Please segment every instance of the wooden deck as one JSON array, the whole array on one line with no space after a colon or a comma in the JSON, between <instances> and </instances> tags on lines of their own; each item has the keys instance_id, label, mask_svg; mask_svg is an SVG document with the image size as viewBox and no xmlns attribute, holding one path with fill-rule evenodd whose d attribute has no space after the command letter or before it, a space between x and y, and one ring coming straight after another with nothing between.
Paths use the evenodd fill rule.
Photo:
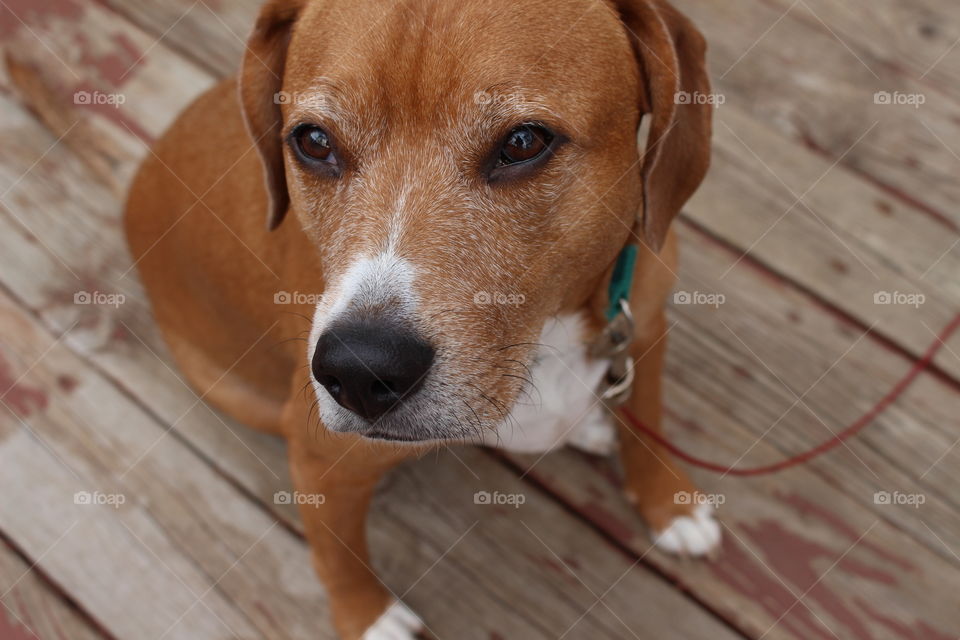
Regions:
<instances>
[{"instance_id":1,"label":"wooden deck","mask_svg":"<svg viewBox=\"0 0 960 640\"><path fill-rule=\"evenodd\" d=\"M120 218L126 185L150 142L197 93L235 68L259 0L0 0L0 41L14 64L0 71L0 596L0 640L330 638L322 589L311 573L298 515L273 497L289 487L282 443L252 432L209 409L182 381L161 344L122 239ZM707 34L716 89L725 101L716 111L715 159L709 178L677 224L683 247L681 291L723 295L720 306L675 304L666 389L670 436L684 447L711 459L752 464L773 461L816 444L863 413L912 365L960 306L960 16L953 0L675 0ZM960 635L960 342L957 337L901 400L849 445L801 468L750 480L694 472L704 491L723 496L724 551L716 562L684 562L652 550L641 525L620 496L614 467L568 451L541 458L520 458L468 447L426 458L394 472L377 502L371 525L376 560L388 585L420 612L440 639L637 638L812 640L896 638L946 640ZM523 494L526 503L515 509L475 505L472 494L480 490ZM876 92L920 104L877 104ZM884 291L903 303L882 305Z\"/></svg>"}]
</instances>

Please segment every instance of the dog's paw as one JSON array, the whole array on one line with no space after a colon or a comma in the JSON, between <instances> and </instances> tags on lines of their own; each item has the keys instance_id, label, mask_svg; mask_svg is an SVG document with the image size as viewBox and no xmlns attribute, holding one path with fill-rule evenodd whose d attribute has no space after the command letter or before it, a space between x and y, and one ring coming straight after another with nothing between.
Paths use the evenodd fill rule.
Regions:
<instances>
[{"instance_id":1,"label":"dog's paw","mask_svg":"<svg viewBox=\"0 0 960 640\"><path fill-rule=\"evenodd\" d=\"M676 517L666 528L659 532L654 532L653 541L658 548L673 554L690 557L711 556L719 547L721 536L721 528L713 514L714 508L709 505L697 505L690 515Z\"/></svg>"},{"instance_id":2,"label":"dog's paw","mask_svg":"<svg viewBox=\"0 0 960 640\"><path fill-rule=\"evenodd\" d=\"M423 629L423 621L401 602L395 600L364 634L362 640L414 640Z\"/></svg>"},{"instance_id":3,"label":"dog's paw","mask_svg":"<svg viewBox=\"0 0 960 640\"><path fill-rule=\"evenodd\" d=\"M608 456L615 452L618 444L616 427L606 415L601 414L594 416L588 416L583 423L577 426L571 434L567 444L587 453L599 456Z\"/></svg>"}]
</instances>

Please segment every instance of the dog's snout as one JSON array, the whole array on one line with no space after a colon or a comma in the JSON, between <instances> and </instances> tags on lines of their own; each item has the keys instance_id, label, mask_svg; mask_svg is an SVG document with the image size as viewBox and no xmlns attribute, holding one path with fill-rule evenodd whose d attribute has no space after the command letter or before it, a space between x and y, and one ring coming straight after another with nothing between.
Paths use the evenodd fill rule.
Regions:
<instances>
[{"instance_id":1,"label":"dog's snout","mask_svg":"<svg viewBox=\"0 0 960 640\"><path fill-rule=\"evenodd\" d=\"M422 384L433 362L435 349L409 329L376 322L350 322L333 325L320 335L312 360L312 372L318 383L323 386L337 403L364 418L374 420L396 407L415 393Z\"/></svg>"}]
</instances>

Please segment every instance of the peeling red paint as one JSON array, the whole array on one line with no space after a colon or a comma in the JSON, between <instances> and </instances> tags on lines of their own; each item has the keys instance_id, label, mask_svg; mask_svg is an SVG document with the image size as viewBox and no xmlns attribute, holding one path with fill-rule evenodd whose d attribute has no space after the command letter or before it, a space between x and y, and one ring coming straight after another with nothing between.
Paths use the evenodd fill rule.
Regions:
<instances>
[{"instance_id":1,"label":"peeling red paint","mask_svg":"<svg viewBox=\"0 0 960 640\"><path fill-rule=\"evenodd\" d=\"M717 577L747 596L753 598L775 619L783 617L780 623L785 627L794 627L800 637L831 638L835 632L824 631L822 624L807 610L805 604L814 606L828 614L829 624L845 628L840 637L870 640L873 636L861 611L854 609L844 595L831 588L831 581L822 579L825 571L842 572L860 579L886 586L896 586L901 582L895 574L863 563L847 552L846 547L840 549L829 547L784 527L780 521L769 519L750 525L742 525L743 532L753 549L763 560L759 563L733 543L725 544L724 561L712 568ZM861 533L855 533L851 544L860 538ZM803 603L795 602L800 594L804 594ZM868 541L860 540L859 545L868 546ZM845 532L853 534L845 524Z\"/></svg>"},{"instance_id":2,"label":"peeling red paint","mask_svg":"<svg viewBox=\"0 0 960 640\"><path fill-rule=\"evenodd\" d=\"M26 628L6 607L0 607L0 637L4 640L38 640L37 636Z\"/></svg>"},{"instance_id":3,"label":"peeling red paint","mask_svg":"<svg viewBox=\"0 0 960 640\"><path fill-rule=\"evenodd\" d=\"M927 623L919 620L914 627L882 614L871 607L860 598L855 598L856 604L871 618L891 631L894 636L906 640L957 640L958 633L948 634L933 628Z\"/></svg>"},{"instance_id":4,"label":"peeling red paint","mask_svg":"<svg viewBox=\"0 0 960 640\"><path fill-rule=\"evenodd\" d=\"M741 595L754 602L766 612L770 618L771 622L779 620L776 625L788 631L791 636L811 640L835 640L835 636L819 622L803 604L796 604L797 596L803 594L792 587L788 588L748 551L742 547L730 536L724 536L719 561L709 565L711 572L720 580ZM764 628L760 632L768 630Z\"/></svg>"},{"instance_id":5,"label":"peeling red paint","mask_svg":"<svg viewBox=\"0 0 960 640\"><path fill-rule=\"evenodd\" d=\"M110 340L118 342L127 342L130 337L130 333L128 329L121 324L116 324L113 328L110 334Z\"/></svg>"},{"instance_id":6,"label":"peeling red paint","mask_svg":"<svg viewBox=\"0 0 960 640\"><path fill-rule=\"evenodd\" d=\"M891 586L897 585L899 581L895 575L866 565L854 559L851 554L844 555L846 548L836 549L802 537L797 533L788 529L777 520L764 520L753 526L744 526L745 535L758 547L758 551L775 573L801 593L806 593L805 602L818 604L836 621L848 629L849 637L870 640L872 636L861 618L849 608L842 594L830 589L830 581L822 579L823 572L836 563L831 571L838 572L842 571L873 582Z\"/></svg>"},{"instance_id":7,"label":"peeling red paint","mask_svg":"<svg viewBox=\"0 0 960 640\"><path fill-rule=\"evenodd\" d=\"M816 504L797 494L785 495L777 494L778 500L795 509L803 517L814 517L848 540L851 544L859 539L862 534L858 532L839 516L828 509ZM859 546L869 550L882 560L897 565L900 569L910 572L919 572L918 568L906 559L891 552L887 549L874 544L865 539L860 541Z\"/></svg>"},{"instance_id":8,"label":"peeling red paint","mask_svg":"<svg viewBox=\"0 0 960 640\"><path fill-rule=\"evenodd\" d=\"M76 49L80 54L78 62L82 69L95 72L104 83L119 88L133 77L132 71L143 63L143 53L125 33L114 33L107 39L99 39L95 46L82 31L74 31L68 42L72 50ZM53 33L61 30L60 26L63 22L74 26L82 19L85 9L82 2L75 0L7 0L0 7L0 37L10 38L22 30L30 29L30 37L42 37L44 32Z\"/></svg>"},{"instance_id":9,"label":"peeling red paint","mask_svg":"<svg viewBox=\"0 0 960 640\"><path fill-rule=\"evenodd\" d=\"M46 394L42 389L26 385L21 382L17 382L17 378L8 362L0 354L0 397L5 405L11 409L18 417L25 418L35 412L45 410L48 404L48 399Z\"/></svg>"},{"instance_id":10,"label":"peeling red paint","mask_svg":"<svg viewBox=\"0 0 960 640\"><path fill-rule=\"evenodd\" d=\"M576 454L581 456L596 474L606 480L610 485L618 488L622 486L622 479L615 469L611 465L607 459L582 453Z\"/></svg>"},{"instance_id":11,"label":"peeling red paint","mask_svg":"<svg viewBox=\"0 0 960 640\"><path fill-rule=\"evenodd\" d=\"M573 574L571 569L562 562L551 556L545 556L530 554L526 555L536 564L544 566L561 575L569 584L576 585L581 585L580 580Z\"/></svg>"},{"instance_id":12,"label":"peeling red paint","mask_svg":"<svg viewBox=\"0 0 960 640\"><path fill-rule=\"evenodd\" d=\"M24 24L29 25L31 29L36 30L39 25L43 25L52 17L73 21L78 20L83 14L84 10L81 3L77 0L5 0L0 7L0 37L8 38L23 28Z\"/></svg>"},{"instance_id":13,"label":"peeling red paint","mask_svg":"<svg viewBox=\"0 0 960 640\"><path fill-rule=\"evenodd\" d=\"M104 82L115 88L120 88L134 76L133 71L143 63L143 52L139 50L125 34L121 33L112 34L111 41L117 45L114 50L103 54L94 54L89 42L84 33L78 33L75 38L82 52L80 60L84 67L96 70Z\"/></svg>"},{"instance_id":14,"label":"peeling red paint","mask_svg":"<svg viewBox=\"0 0 960 640\"><path fill-rule=\"evenodd\" d=\"M842 275L845 275L849 273L849 267L846 263L839 259L835 259L830 260L830 265L834 271Z\"/></svg>"},{"instance_id":15,"label":"peeling red paint","mask_svg":"<svg viewBox=\"0 0 960 640\"><path fill-rule=\"evenodd\" d=\"M744 366L735 364L732 367L733 372L739 377L743 379L752 380L753 376L752 372Z\"/></svg>"},{"instance_id":16,"label":"peeling red paint","mask_svg":"<svg viewBox=\"0 0 960 640\"><path fill-rule=\"evenodd\" d=\"M70 393L78 386L79 382L77 379L69 375L63 374L57 377L57 385L62 392L66 393Z\"/></svg>"}]
</instances>

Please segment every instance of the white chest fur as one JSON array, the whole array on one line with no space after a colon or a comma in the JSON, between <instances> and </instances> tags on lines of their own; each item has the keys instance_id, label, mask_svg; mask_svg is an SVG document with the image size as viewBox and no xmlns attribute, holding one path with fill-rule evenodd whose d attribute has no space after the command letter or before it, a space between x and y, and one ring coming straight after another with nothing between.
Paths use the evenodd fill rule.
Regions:
<instances>
[{"instance_id":1,"label":"white chest fur","mask_svg":"<svg viewBox=\"0 0 960 640\"><path fill-rule=\"evenodd\" d=\"M518 400L509 417L499 428L496 434L489 434L483 442L488 445L520 453L541 453L569 443L599 453L609 452L615 441L613 422L597 395L598 387L609 366L608 361L591 358L583 341L583 319L578 313L549 319L540 338L541 346L535 365L531 367L533 386Z\"/></svg>"}]
</instances>

